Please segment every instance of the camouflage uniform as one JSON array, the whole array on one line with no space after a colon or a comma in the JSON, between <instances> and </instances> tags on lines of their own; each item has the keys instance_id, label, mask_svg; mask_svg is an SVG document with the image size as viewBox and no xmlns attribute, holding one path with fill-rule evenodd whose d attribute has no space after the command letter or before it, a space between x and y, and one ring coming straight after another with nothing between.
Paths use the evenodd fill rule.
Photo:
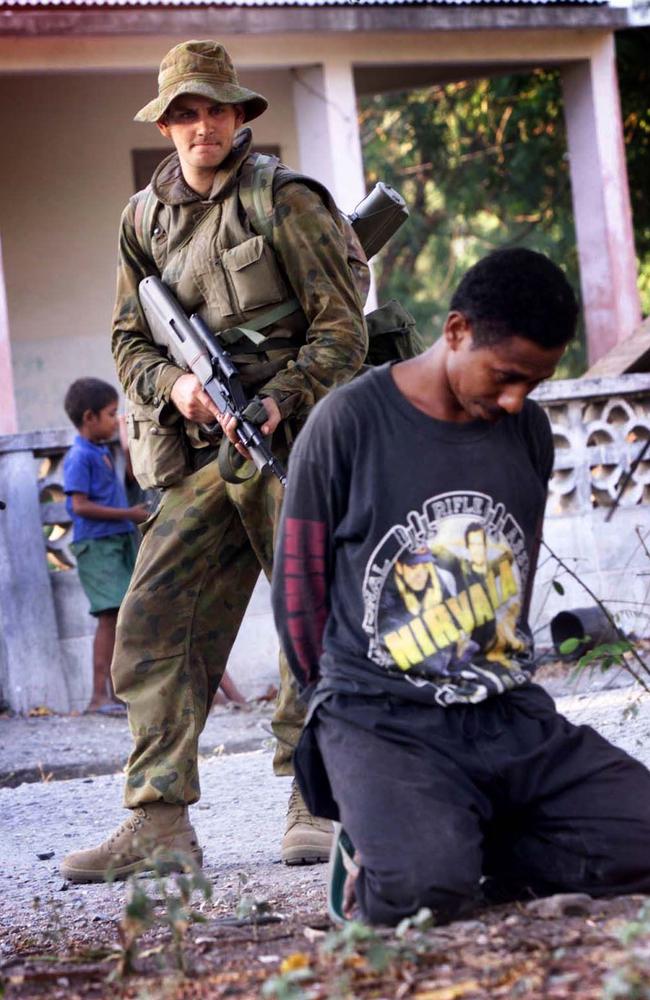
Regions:
<instances>
[{"instance_id":1,"label":"camouflage uniform","mask_svg":"<svg viewBox=\"0 0 650 1000\"><path fill-rule=\"evenodd\" d=\"M203 465L205 444L196 425L184 421L193 470L165 491L157 513L146 523L132 583L119 615L113 669L115 693L127 703L135 747L128 763L125 802L130 809L159 799L172 804L190 804L198 799L197 743L260 568L269 576L282 492L278 480L259 477L237 486L222 482L215 460ZM351 378L364 360L367 344L362 304L348 265L345 239L340 226L314 189L281 176L274 197L272 252L255 233L240 210L237 223L250 238L251 251L265 257L280 286L275 298L296 296L302 308L263 333L270 336L263 353L250 354L236 345L230 350L250 391L276 400L283 418L272 444L277 455L286 458L288 443L284 427L295 433L314 403L334 386ZM218 169L210 196L204 199L185 184L176 153L166 159L153 177L153 188L162 205L153 234L153 264L144 253L135 227L136 198L128 204L121 221L117 301L114 315L112 346L120 378L129 399L157 421L162 432L175 412L169 393L182 371L153 343L139 307L136 288L143 277L159 271L188 313L198 312L214 331L244 323L268 307L255 299L258 278L232 289L232 272L224 273L229 222L250 145L250 131L244 128L225 163ZM302 724L303 710L296 702L288 668L281 657L279 697L273 724L279 742L274 763L276 773L292 774L291 753ZM224 289L231 297L230 315L223 315Z\"/></svg>"}]
</instances>

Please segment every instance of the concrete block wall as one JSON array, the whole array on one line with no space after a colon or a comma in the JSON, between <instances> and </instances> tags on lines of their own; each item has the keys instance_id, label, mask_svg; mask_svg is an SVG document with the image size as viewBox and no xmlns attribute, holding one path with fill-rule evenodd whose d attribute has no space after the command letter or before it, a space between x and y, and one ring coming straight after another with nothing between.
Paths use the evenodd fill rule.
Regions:
<instances>
[{"instance_id":1,"label":"concrete block wall","mask_svg":"<svg viewBox=\"0 0 650 1000\"><path fill-rule=\"evenodd\" d=\"M650 433L650 374L548 382L534 393L549 415L555 443L555 465L549 491L543 535L550 550L560 557L598 598L606 602L624 630L640 636L650 636L650 449L639 462ZM540 645L550 645L548 622L561 610L589 606L594 603L582 585L559 567L547 548L542 547L530 617ZM551 583L557 579L565 593L559 594Z\"/></svg>"},{"instance_id":2,"label":"concrete block wall","mask_svg":"<svg viewBox=\"0 0 650 1000\"><path fill-rule=\"evenodd\" d=\"M50 573L50 579L57 623L62 666L69 702L69 711L83 712L90 701L92 690L92 650L95 622L88 610L87 602L75 568L66 571ZM270 605L270 587L262 574L254 591L238 636L228 661L227 668L237 687L248 700L264 695L270 686L278 684L278 657L279 647L273 623Z\"/></svg>"},{"instance_id":3,"label":"concrete block wall","mask_svg":"<svg viewBox=\"0 0 650 1000\"><path fill-rule=\"evenodd\" d=\"M44 706L58 712L83 712L90 700L92 688L92 650L95 624L76 572L74 556L70 550L71 526L63 501L63 458L75 435L69 429L0 436L0 498L7 500L7 509L0 512L0 701L19 713ZM249 699L266 693L270 685L278 683L278 644L272 620L268 582L260 576L226 668L239 689Z\"/></svg>"},{"instance_id":4,"label":"concrete block wall","mask_svg":"<svg viewBox=\"0 0 650 1000\"><path fill-rule=\"evenodd\" d=\"M63 670L69 702L69 711L83 712L89 703L92 695L92 655L95 621L88 612L88 603L81 587L76 569L50 573L50 579L57 623Z\"/></svg>"}]
</instances>

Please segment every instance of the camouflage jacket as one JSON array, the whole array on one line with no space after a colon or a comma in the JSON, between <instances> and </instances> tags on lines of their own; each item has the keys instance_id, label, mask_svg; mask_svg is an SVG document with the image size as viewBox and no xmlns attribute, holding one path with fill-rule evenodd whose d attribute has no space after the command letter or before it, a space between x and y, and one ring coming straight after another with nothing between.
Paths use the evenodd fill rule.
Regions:
<instances>
[{"instance_id":1,"label":"camouflage jacket","mask_svg":"<svg viewBox=\"0 0 650 1000\"><path fill-rule=\"evenodd\" d=\"M334 386L350 379L362 364L367 348L367 336L361 300L348 266L345 238L339 225L314 191L300 183L290 181L274 191L273 250L290 295L296 295L304 314L301 319L304 330L297 356L275 371L270 365L270 378L254 388L263 396L271 397L278 403L283 419L289 416L304 417L315 402ZM138 302L137 289L142 277L160 272L144 252L135 230L135 197L130 200L121 218L116 303L113 318L112 348L120 380L129 398L160 412L169 404L171 388L182 372L152 340ZM185 184L176 153L166 159L153 176L152 186L162 205L154 232L153 255L156 260L156 232L163 232L169 256L187 244L204 214L230 198L251 145L250 130L242 131L227 161L217 172L210 196L204 199ZM205 273L188 286L187 276L173 290L187 312L199 312L214 330L233 324L217 322L210 312L210 290Z\"/></svg>"}]
</instances>

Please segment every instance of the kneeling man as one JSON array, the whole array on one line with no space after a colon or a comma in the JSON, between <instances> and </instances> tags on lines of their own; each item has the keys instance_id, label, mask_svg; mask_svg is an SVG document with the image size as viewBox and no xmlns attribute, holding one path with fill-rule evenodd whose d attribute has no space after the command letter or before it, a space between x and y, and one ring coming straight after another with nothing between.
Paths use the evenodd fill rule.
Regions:
<instances>
[{"instance_id":1,"label":"kneeling man","mask_svg":"<svg viewBox=\"0 0 650 1000\"><path fill-rule=\"evenodd\" d=\"M578 307L564 273L545 256L522 248L494 251L466 273L453 297L440 339L420 357L372 371L323 400L306 423L292 455L273 585L275 619L294 674L310 698L309 720L296 753L296 771L311 813L340 820L358 853L357 901L362 917L375 924L392 924L426 906L442 921L467 913L480 898L504 899L571 891L597 895L650 891L650 772L588 727L572 725L557 713L552 699L530 679L536 663L527 615L553 458L552 432L543 411L526 396L551 375L575 331ZM428 579L450 581L429 589L426 600L397 600L396 581L406 593L404 565L434 569ZM480 538L482 548L479 562L471 544Z\"/></svg>"}]
</instances>

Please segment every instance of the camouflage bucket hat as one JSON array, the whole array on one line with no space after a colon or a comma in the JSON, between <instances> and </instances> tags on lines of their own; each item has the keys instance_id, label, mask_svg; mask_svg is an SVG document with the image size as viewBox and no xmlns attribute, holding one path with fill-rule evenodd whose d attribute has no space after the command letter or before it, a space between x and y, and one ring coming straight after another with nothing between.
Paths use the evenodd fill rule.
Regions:
<instances>
[{"instance_id":1,"label":"camouflage bucket hat","mask_svg":"<svg viewBox=\"0 0 650 1000\"><path fill-rule=\"evenodd\" d=\"M250 121L263 113L269 105L266 99L257 93L240 86L236 72L228 53L222 45L210 40L197 41L191 40L177 45L168 52L161 62L158 78L159 96L148 103L135 116L134 121L157 122L175 98L184 94L197 94L225 104L242 104L246 121Z\"/></svg>"}]
</instances>

